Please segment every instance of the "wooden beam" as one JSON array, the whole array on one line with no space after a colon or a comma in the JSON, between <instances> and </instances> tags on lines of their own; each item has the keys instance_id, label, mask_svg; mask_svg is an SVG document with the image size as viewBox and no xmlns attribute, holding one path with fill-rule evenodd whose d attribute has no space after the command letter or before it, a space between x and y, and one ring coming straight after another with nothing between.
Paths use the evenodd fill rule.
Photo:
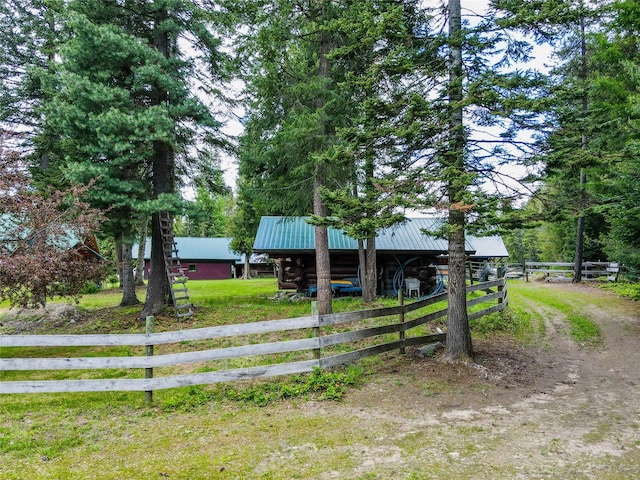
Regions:
<instances>
[{"instance_id":1,"label":"wooden beam","mask_svg":"<svg viewBox=\"0 0 640 480\"><path fill-rule=\"evenodd\" d=\"M255 344L191 352L152 356L128 357L92 357L70 358L0 358L0 370L20 370L24 371L37 370L109 369L116 368L126 369L141 368L152 368L227 359L314 349L319 348L320 340L316 338L311 338L259 344Z\"/></svg>"},{"instance_id":2,"label":"wooden beam","mask_svg":"<svg viewBox=\"0 0 640 480\"><path fill-rule=\"evenodd\" d=\"M228 381L310 372L320 365L316 359L298 362L202 373L188 375L147 379L119 379L97 380L62 380L20 381L2 382L0 392L5 394L24 393L88 392L123 391L147 391L223 382Z\"/></svg>"}]
</instances>

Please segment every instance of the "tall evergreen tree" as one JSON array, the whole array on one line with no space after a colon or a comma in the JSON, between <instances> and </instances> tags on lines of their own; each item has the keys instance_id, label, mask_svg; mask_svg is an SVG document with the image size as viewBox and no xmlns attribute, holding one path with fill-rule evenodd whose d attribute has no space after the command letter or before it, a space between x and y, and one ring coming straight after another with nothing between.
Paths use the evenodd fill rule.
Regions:
<instances>
[{"instance_id":1,"label":"tall evergreen tree","mask_svg":"<svg viewBox=\"0 0 640 480\"><path fill-rule=\"evenodd\" d=\"M446 355L451 360L473 355L466 305L465 238L466 214L472 206L466 199L469 186L469 174L465 162L465 128L463 120L464 81L463 68L463 43L465 39L463 30L460 0L449 0L448 9L449 18L448 99L449 130L448 149L443 158L448 206L448 293L449 291L447 330Z\"/></svg>"},{"instance_id":2,"label":"tall evergreen tree","mask_svg":"<svg viewBox=\"0 0 640 480\"><path fill-rule=\"evenodd\" d=\"M405 81L409 62L423 45L416 39L415 30L420 22L420 12L415 2L392 2L360 1L345 4L345 10L335 24L341 43L331 56L333 62L340 65L347 73L339 85L346 93L344 100L351 105L345 112L347 119L346 126L337 129L334 155L342 159L351 173L347 175L332 188L324 188L321 193L328 207L328 218L314 218L314 222L339 228L359 242L360 274L364 302L372 302L375 298L377 286L376 235L378 231L404 220L403 206L413 203L413 191L408 191L401 161L403 150L400 141L406 97Z\"/></svg>"},{"instance_id":3,"label":"tall evergreen tree","mask_svg":"<svg viewBox=\"0 0 640 480\"><path fill-rule=\"evenodd\" d=\"M584 258L610 259L625 262L638 268L637 223L637 168L635 140L637 136L637 107L635 99L638 58L637 15L640 10L637 1L584 2L579 0L555 1L521 1L501 0L495 2L512 13L506 20L510 25L518 25L536 34L539 40L551 43L554 47L559 63L551 73L552 85L549 95L550 132L545 138L544 160L547 176L540 198L546 203L549 222L544 225L545 230L552 233L554 249L565 261L570 257L566 251L567 231L575 232L574 247L576 263L576 279L580 278L577 266L580 255L580 223L584 225ZM568 221L576 222L574 226L569 226Z\"/></svg>"},{"instance_id":4,"label":"tall evergreen tree","mask_svg":"<svg viewBox=\"0 0 640 480\"><path fill-rule=\"evenodd\" d=\"M600 113L598 123L598 141L602 155L603 166L597 173L600 181L594 195L600 198L598 212L604 216L609 231L602 235L603 248L611 260L623 262L632 278L637 279L640 275L640 176L640 143L638 134L640 122L640 102L637 94L640 84L638 73L640 69L640 3L636 0L620 0L611 3L611 7L606 16L605 31L595 36L593 48L592 63L597 73L594 83L593 108Z\"/></svg>"},{"instance_id":5,"label":"tall evergreen tree","mask_svg":"<svg viewBox=\"0 0 640 480\"><path fill-rule=\"evenodd\" d=\"M123 243L132 243L132 234L140 216L153 214L151 272L143 316L158 312L164 305L167 286L158 217L160 211L178 212L180 204L176 184L176 159L187 158L187 146L192 145L195 131L199 131L204 142L221 144L216 135L219 124L204 104L190 90L189 82L195 78L196 67L204 68L210 83L201 83L205 88L226 76L227 56L218 52L221 40L209 30L211 17L193 2L177 0L150 3L132 0L124 2L70 2L68 6L70 39L61 51L61 62L50 84L55 91L45 110L47 122L59 135L58 147L65 160L62 170L75 178L98 177L98 182L92 199L101 206L111 207L111 232L124 239ZM195 55L183 56L177 42L178 37L188 32L195 50L202 54L202 61L197 65Z\"/></svg>"},{"instance_id":6,"label":"tall evergreen tree","mask_svg":"<svg viewBox=\"0 0 640 480\"><path fill-rule=\"evenodd\" d=\"M57 140L52 132L48 131L41 106L50 98L51 93L43 84L43 78L55 69L57 53L65 38L63 26L65 5L61 0L15 0L0 4L0 34L4 39L0 47L0 124L4 128L20 133L22 151L29 154L34 167L40 170L33 182L45 190L50 187L67 188L55 169L47 174L43 181L39 181L51 163L56 160L54 146Z\"/></svg>"},{"instance_id":7,"label":"tall evergreen tree","mask_svg":"<svg viewBox=\"0 0 640 480\"><path fill-rule=\"evenodd\" d=\"M597 181L598 176L595 172L600 169L599 160L601 149L599 144L600 114L590 105L594 99L593 79L596 75L591 58L592 36L599 28L604 3L597 5L583 0L514 2L510 0L498 0L494 2L510 14L505 18L505 23L534 33L540 42L550 43L554 49L555 57L560 63L549 72L550 85L547 97L551 129L545 137L543 162L546 166L546 174L557 187L547 191L556 194L547 200L552 209L559 213L558 220L563 222L569 217L576 222L573 260L574 264L573 282L581 282L583 260L585 256L585 245L590 243L588 224L599 221L594 209L595 198L590 192L594 186L587 181L592 176Z\"/></svg>"},{"instance_id":8,"label":"tall evergreen tree","mask_svg":"<svg viewBox=\"0 0 640 480\"><path fill-rule=\"evenodd\" d=\"M503 165L520 162L531 150L530 142L522 139L522 132L532 128L537 120L535 111L540 79L533 72L511 69L512 63L529 59L530 43L518 39L500 25L501 13L493 8L485 12L471 12L471 20L464 18L460 0L450 0L434 10L432 19L419 31L425 39L425 54L417 58L411 100L407 108L411 120L405 129L407 170L422 191L426 209L433 208L433 198L437 209L445 213L447 221L437 234L444 236L449 240L449 308L445 357L449 361L464 361L474 357L466 309L465 268L465 236L467 232L481 234L495 228L501 203L518 195L517 188L509 186L509 176L501 174Z\"/></svg>"},{"instance_id":9,"label":"tall evergreen tree","mask_svg":"<svg viewBox=\"0 0 640 480\"><path fill-rule=\"evenodd\" d=\"M61 32L61 15L63 8L62 2L57 0L46 1L14 0L0 4L0 33L4 39L0 47L0 122L7 127L15 130L26 131L33 135L42 129L42 118L37 111L44 94L34 70L47 70L54 59L63 36Z\"/></svg>"},{"instance_id":10,"label":"tall evergreen tree","mask_svg":"<svg viewBox=\"0 0 640 480\"><path fill-rule=\"evenodd\" d=\"M156 118L149 116L144 104L146 94L130 89L135 71L146 62L147 47L133 37L124 33L118 25L92 23L84 14L71 13L67 28L73 33L61 51L61 63L57 69L58 73L51 81L51 99L45 103L45 116L48 128L61 140L56 150L65 161L58 167L71 181L85 183L97 178L96 184L88 192L92 204L104 211L110 210L109 221L104 225L105 232L113 236L122 256L120 272L123 289L122 306L138 303L133 285L131 251L133 235L142 215L140 207L149 197L149 188L145 180L145 171L149 162L147 151L150 145L147 135ZM105 50L118 53L104 55Z\"/></svg>"},{"instance_id":11,"label":"tall evergreen tree","mask_svg":"<svg viewBox=\"0 0 640 480\"><path fill-rule=\"evenodd\" d=\"M250 72L247 86L252 100L251 113L241 145L241 175L252 178L272 214L296 215L313 213L317 217L327 217L326 205L320 194L323 187L330 185L342 172L342 162L333 154L337 130L345 121L344 108L348 105L339 84L345 73L331 58L333 52L340 44L340 39L335 34L335 21L344 9L344 5L324 0L319 0L301 4L279 1L265 7L256 18L257 31L244 48L250 52ZM315 225L315 233L319 313L331 313L331 295L327 226Z\"/></svg>"}]
</instances>

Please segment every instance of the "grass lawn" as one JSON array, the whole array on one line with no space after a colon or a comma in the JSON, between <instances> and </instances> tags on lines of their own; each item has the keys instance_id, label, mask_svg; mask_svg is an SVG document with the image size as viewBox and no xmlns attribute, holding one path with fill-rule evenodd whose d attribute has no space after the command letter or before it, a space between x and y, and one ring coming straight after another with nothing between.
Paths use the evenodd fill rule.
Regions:
<instances>
[{"instance_id":1,"label":"grass lawn","mask_svg":"<svg viewBox=\"0 0 640 480\"><path fill-rule=\"evenodd\" d=\"M320 462L308 462L322 447L347 442L355 445L376 442L359 431L357 417L350 420L323 415L295 413L305 402L336 402L349 390L363 384L376 382L387 360L398 354L392 352L383 356L370 358L341 369L270 379L181 388L154 392L154 406L146 406L141 392L9 395L0 395L0 479L84 478L109 479L132 478L228 479L261 478L268 479L317 478L323 472L357 468L357 456L327 457ZM309 301L279 302L270 299L277 291L276 279L192 281L187 285L197 313L196 319L176 325L170 313L159 319L158 329L188 328L303 316L310 313ZM532 283L510 281L509 286L510 307L506 313L487 316L472 323L473 336L508 335L523 343L534 341L545 332L537 314L529 308L530 302L535 301L556 309L577 325L576 341L598 338L583 310L581 295L568 299L551 289ZM140 307L118 308L119 292L101 292L81 298L80 304L82 319L71 326L71 333L144 331L144 324L138 319ZM365 308L360 299L344 298L335 300L335 312ZM3 357L25 355L27 349L4 349L0 353ZM15 372L0 372L0 379L9 380L19 378ZM17 372L23 378L38 378L39 372ZM384 299L378 305L386 306L398 303L393 299ZM140 354L132 350L117 353L121 355ZM260 463L271 458L267 468ZM60 354L41 352L32 355Z\"/></svg>"},{"instance_id":2,"label":"grass lawn","mask_svg":"<svg viewBox=\"0 0 640 480\"><path fill-rule=\"evenodd\" d=\"M248 280L233 279L223 280L193 280L187 282L188 292L193 303L204 305L233 299L246 298L267 297L273 295L277 292L277 280L273 278L259 278ZM83 296L80 300L80 306L87 308L96 308L117 306L122 298L119 290L111 290ZM138 289L138 298L143 302L145 289Z\"/></svg>"}]
</instances>

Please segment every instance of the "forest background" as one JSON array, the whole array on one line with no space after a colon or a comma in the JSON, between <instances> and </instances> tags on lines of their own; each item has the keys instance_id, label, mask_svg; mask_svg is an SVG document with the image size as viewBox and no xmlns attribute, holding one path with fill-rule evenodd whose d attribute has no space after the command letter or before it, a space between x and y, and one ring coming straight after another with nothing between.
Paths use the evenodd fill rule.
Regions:
<instances>
[{"instance_id":1,"label":"forest background","mask_svg":"<svg viewBox=\"0 0 640 480\"><path fill-rule=\"evenodd\" d=\"M27 166L25 194L47 196L86 185L82 200L106 217L99 231L103 254L131 266L130 245L149 234L156 239L159 212L173 213L175 234L190 236L231 236L236 250L249 254L261 215L313 215L320 253L323 231L329 225L341 227L361 241L362 266L373 271L375 231L401 220L408 211L440 215L450 220L440 234L459 246L463 233L503 233L513 262L607 260L622 262L631 278L637 278L640 265L638 120L639 2L626 0L600 2L539 0L475 2L361 1L262 2L258 1L111 0L105 1L16 0L0 5L0 29L7 40L0 48L2 151L5 173ZM162 279L150 279L143 315L152 313L164 305ZM239 161L235 190L226 185L220 159L230 155ZM123 305L137 302L131 268L122 269ZM539 70L529 63L537 45L551 49L550 64ZM237 138L223 129L242 110L243 133ZM2 190L3 214L18 190L15 184ZM186 189L194 193L188 200L180 196Z\"/></svg>"}]
</instances>

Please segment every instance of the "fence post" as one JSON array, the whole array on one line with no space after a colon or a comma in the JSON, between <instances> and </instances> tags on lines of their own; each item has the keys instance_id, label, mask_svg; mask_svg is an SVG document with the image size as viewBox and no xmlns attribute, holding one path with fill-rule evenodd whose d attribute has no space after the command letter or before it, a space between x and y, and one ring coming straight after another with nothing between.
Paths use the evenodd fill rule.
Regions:
<instances>
[{"instance_id":1,"label":"fence post","mask_svg":"<svg viewBox=\"0 0 640 480\"><path fill-rule=\"evenodd\" d=\"M406 354L405 343L405 332L402 328L399 333L399 340L401 341L400 354ZM401 287L398 291L398 301L400 306L404 305L404 295ZM399 323L403 324L405 321L405 315L403 311L399 315Z\"/></svg>"},{"instance_id":2,"label":"fence post","mask_svg":"<svg viewBox=\"0 0 640 480\"><path fill-rule=\"evenodd\" d=\"M313 327L313 334L314 338L320 338L320 333L319 320L318 316L319 314L318 305L318 301L311 301L311 314L316 317L317 326ZM320 361L321 357L321 349L317 347L314 351L314 358Z\"/></svg>"},{"instance_id":3,"label":"fence post","mask_svg":"<svg viewBox=\"0 0 640 480\"><path fill-rule=\"evenodd\" d=\"M146 316L146 334L148 338L153 332L154 330L154 316ZM153 402L153 390L145 390L145 403L149 405ZM145 353L147 357L153 356L154 352L154 348L153 344L147 344L145 347ZM145 368L145 379L153 378L153 368Z\"/></svg>"},{"instance_id":4,"label":"fence post","mask_svg":"<svg viewBox=\"0 0 640 480\"><path fill-rule=\"evenodd\" d=\"M501 294L503 295L498 298L498 304L502 304L504 301L504 291L505 293L507 289L506 282L506 277L505 273L507 273L501 268L503 267L498 267L497 273L499 277L497 278L501 280L501 282L498 286L498 293L503 293Z\"/></svg>"}]
</instances>

